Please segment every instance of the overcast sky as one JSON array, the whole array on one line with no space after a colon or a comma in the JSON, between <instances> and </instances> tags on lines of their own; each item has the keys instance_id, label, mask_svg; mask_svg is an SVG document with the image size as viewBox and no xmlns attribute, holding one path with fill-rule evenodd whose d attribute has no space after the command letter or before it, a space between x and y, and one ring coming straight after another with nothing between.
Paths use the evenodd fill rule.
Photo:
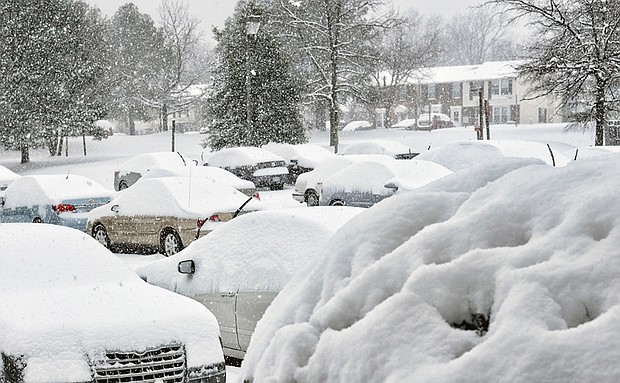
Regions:
<instances>
[{"instance_id":1,"label":"overcast sky","mask_svg":"<svg viewBox=\"0 0 620 383\"><path fill-rule=\"evenodd\" d=\"M237 0L185 0L189 6L194 15L201 20L202 29L205 31L205 35L211 39L211 30L213 26L223 27L225 21L228 17L232 16ZM441 13L448 17L456 13L464 12L468 6L481 4L485 0L394 0L395 4L402 11L412 8L417 8L421 13L426 14ZM87 0L88 3L97 7L106 15L111 17L120 6L129 2L133 2L141 12L149 14L157 24L159 19L158 10L160 1L156 0Z\"/></svg>"}]
</instances>

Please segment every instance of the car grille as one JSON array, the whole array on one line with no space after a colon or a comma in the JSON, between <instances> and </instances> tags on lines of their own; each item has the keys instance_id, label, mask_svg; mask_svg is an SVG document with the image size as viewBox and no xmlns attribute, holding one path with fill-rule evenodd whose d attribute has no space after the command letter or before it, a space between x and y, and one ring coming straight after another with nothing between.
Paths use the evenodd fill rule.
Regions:
<instances>
[{"instance_id":1,"label":"car grille","mask_svg":"<svg viewBox=\"0 0 620 383\"><path fill-rule=\"evenodd\" d=\"M180 345L173 345L147 350L143 352L107 352L104 359L93 364L94 381L98 383L153 382L160 379L165 383L183 382L185 377L186 367L186 359L184 347Z\"/></svg>"}]
</instances>

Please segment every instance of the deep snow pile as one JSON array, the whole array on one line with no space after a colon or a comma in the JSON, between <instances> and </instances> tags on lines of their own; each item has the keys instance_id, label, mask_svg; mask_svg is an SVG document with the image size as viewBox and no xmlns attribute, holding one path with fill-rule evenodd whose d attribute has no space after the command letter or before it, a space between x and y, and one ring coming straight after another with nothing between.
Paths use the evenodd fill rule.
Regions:
<instances>
[{"instance_id":1,"label":"deep snow pile","mask_svg":"<svg viewBox=\"0 0 620 383\"><path fill-rule=\"evenodd\" d=\"M620 156L573 162L564 167L552 167L539 160L506 158L455 173L415 191L388 198L354 218L332 237L321 260L298 275L281 292L258 325L242 367L242 377L256 381L349 382L617 382L620 377L620 204L616 198L620 185ZM457 327L469 323L471 329L478 323L478 332Z\"/></svg>"}]
</instances>

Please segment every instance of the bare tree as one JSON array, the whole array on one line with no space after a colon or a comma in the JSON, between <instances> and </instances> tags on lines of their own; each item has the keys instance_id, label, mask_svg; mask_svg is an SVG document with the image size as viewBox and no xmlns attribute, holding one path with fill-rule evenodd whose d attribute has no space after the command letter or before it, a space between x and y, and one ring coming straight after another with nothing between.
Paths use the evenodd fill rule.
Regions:
<instances>
[{"instance_id":1,"label":"bare tree","mask_svg":"<svg viewBox=\"0 0 620 383\"><path fill-rule=\"evenodd\" d=\"M448 65L461 65L480 64L486 61L512 59L516 57L516 45L510 37L510 20L505 14L495 11L492 7L482 6L468 9L466 13L455 15L447 22L444 33L445 39L444 44L443 64Z\"/></svg>"},{"instance_id":2,"label":"bare tree","mask_svg":"<svg viewBox=\"0 0 620 383\"><path fill-rule=\"evenodd\" d=\"M337 0L293 1L279 0L277 4L283 20L283 32L288 32L287 39L298 46L307 61L309 97L317 102L327 102L329 106L330 144L338 152L338 131L340 102L348 95L361 95L362 89L357 85L367 77L370 66L376 58L372 45L379 36L379 31L392 26L396 20L389 14L384 12L384 0Z\"/></svg>"},{"instance_id":3,"label":"bare tree","mask_svg":"<svg viewBox=\"0 0 620 383\"><path fill-rule=\"evenodd\" d=\"M551 0L544 2L532 0L495 0L488 2L502 6L518 18L526 17L531 27L535 29L537 38L529 46L530 59L518 69L535 84L527 98L551 95L561 96L561 108L576 100L580 100L583 109L574 115L579 123L595 122L595 145L604 145L604 136L607 131L607 121L612 113L617 111L619 101L617 97L620 81L620 0L577 0L569 1Z\"/></svg>"},{"instance_id":4,"label":"bare tree","mask_svg":"<svg viewBox=\"0 0 620 383\"><path fill-rule=\"evenodd\" d=\"M186 109L204 95L204 91L193 92L195 86L200 84L204 74L204 69L192 64L200 59L197 53L201 47L200 43L202 36L199 30L200 21L191 15L187 3L183 0L162 0L159 10L160 22L164 37L164 45L160 58L160 65L153 68L152 79L148 94L142 95L145 102L152 107L159 109L162 123L162 130L168 130L167 119L168 114Z\"/></svg>"},{"instance_id":5,"label":"bare tree","mask_svg":"<svg viewBox=\"0 0 620 383\"><path fill-rule=\"evenodd\" d=\"M416 9L411 9L403 18L403 22L391 29L386 30L379 47L377 67L371 78L368 101L372 104L382 103L384 108L389 111L401 95L402 89L408 81L413 73L423 67L433 66L442 52L441 44L442 24L440 17L435 16L425 20ZM388 125L390 124L388 113Z\"/></svg>"}]
</instances>

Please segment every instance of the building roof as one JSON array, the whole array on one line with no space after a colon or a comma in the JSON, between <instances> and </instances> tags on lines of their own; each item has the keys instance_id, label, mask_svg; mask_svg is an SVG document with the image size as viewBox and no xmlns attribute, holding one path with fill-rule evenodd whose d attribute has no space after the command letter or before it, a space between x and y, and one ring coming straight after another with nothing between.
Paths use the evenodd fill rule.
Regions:
<instances>
[{"instance_id":1,"label":"building roof","mask_svg":"<svg viewBox=\"0 0 620 383\"><path fill-rule=\"evenodd\" d=\"M469 81L477 81L488 80L518 76L517 66L523 63L523 61L502 61L500 62L486 62L482 64L474 65L422 68L413 74L410 78L408 82L418 84L432 84L447 83Z\"/></svg>"}]
</instances>

